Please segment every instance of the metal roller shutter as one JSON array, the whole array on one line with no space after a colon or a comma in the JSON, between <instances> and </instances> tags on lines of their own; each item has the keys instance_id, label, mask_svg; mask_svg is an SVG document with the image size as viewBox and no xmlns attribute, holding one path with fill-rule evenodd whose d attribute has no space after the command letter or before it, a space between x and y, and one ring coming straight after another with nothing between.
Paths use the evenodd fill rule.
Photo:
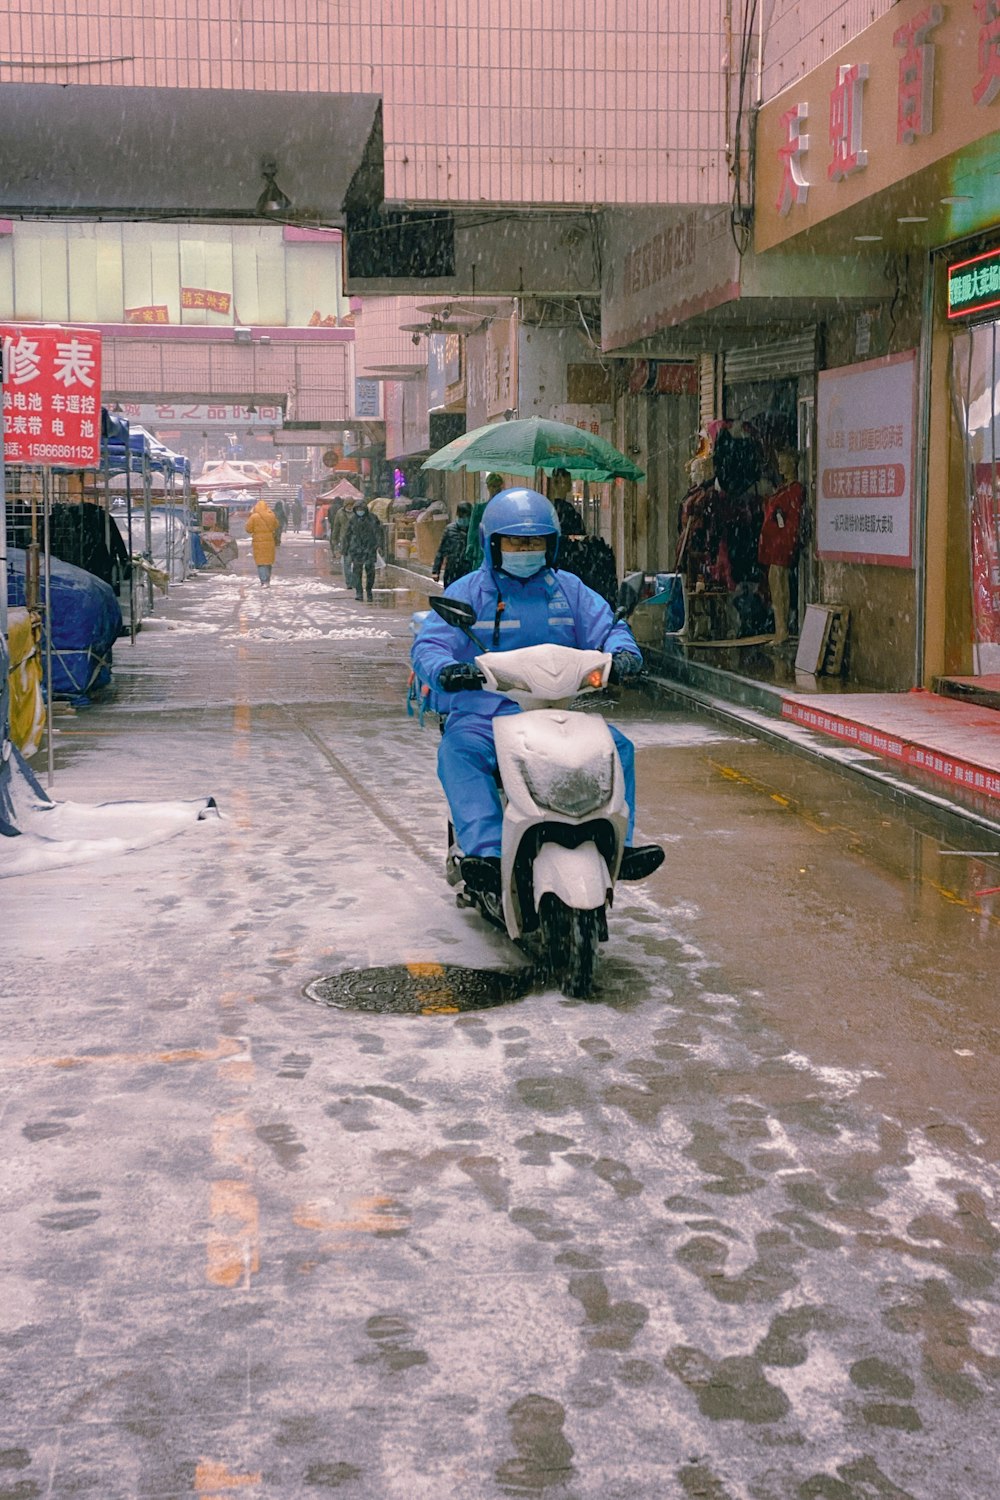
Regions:
<instances>
[{"instance_id":1,"label":"metal roller shutter","mask_svg":"<svg viewBox=\"0 0 1000 1500\"><path fill-rule=\"evenodd\" d=\"M699 407L699 427L703 428L716 417L716 373L717 363L715 354L701 354L699 358L698 375Z\"/></svg>"},{"instance_id":2,"label":"metal roller shutter","mask_svg":"<svg viewBox=\"0 0 1000 1500\"><path fill-rule=\"evenodd\" d=\"M814 372L817 364L818 329L814 327L789 339L727 351L724 355L724 379L726 384L784 378Z\"/></svg>"}]
</instances>

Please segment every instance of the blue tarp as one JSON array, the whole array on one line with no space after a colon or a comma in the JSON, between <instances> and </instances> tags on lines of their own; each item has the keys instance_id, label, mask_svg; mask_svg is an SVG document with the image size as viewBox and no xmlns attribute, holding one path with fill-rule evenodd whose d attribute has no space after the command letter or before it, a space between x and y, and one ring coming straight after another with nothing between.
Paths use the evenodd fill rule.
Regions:
<instances>
[{"instance_id":1,"label":"blue tarp","mask_svg":"<svg viewBox=\"0 0 1000 1500\"><path fill-rule=\"evenodd\" d=\"M52 606L52 690L54 696L84 702L89 692L107 684L111 676L112 647L122 630L122 615L114 591L95 576L77 567L51 558ZM8 606L25 605L26 552L15 547L8 554ZM39 581L40 595L44 603L45 580L43 575Z\"/></svg>"}]
</instances>

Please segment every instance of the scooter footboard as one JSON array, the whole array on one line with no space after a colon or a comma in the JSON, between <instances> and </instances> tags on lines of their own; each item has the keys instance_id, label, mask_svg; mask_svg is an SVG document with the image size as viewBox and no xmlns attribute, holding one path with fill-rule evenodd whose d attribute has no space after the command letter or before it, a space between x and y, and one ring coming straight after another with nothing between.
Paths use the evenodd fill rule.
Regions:
<instances>
[{"instance_id":1,"label":"scooter footboard","mask_svg":"<svg viewBox=\"0 0 1000 1500\"><path fill-rule=\"evenodd\" d=\"M606 862L593 842L587 841L574 848L569 848L553 843L542 844L536 855L533 866L533 884L536 907L545 893L553 893L568 907L583 910L592 910L603 907L612 886L612 880Z\"/></svg>"}]
</instances>

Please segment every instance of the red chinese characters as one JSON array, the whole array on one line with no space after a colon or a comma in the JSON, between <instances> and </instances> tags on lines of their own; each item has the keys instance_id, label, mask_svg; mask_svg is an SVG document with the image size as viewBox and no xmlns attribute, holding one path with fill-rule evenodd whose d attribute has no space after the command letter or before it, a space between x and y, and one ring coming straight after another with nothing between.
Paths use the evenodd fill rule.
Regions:
<instances>
[{"instance_id":1,"label":"red chinese characters","mask_svg":"<svg viewBox=\"0 0 1000 1500\"><path fill-rule=\"evenodd\" d=\"M832 157L827 173L831 180L838 181L866 167L869 155L862 147L863 99L864 84L868 76L868 64L840 65L837 70L837 82L830 95L830 142Z\"/></svg>"},{"instance_id":2,"label":"red chinese characters","mask_svg":"<svg viewBox=\"0 0 1000 1500\"><path fill-rule=\"evenodd\" d=\"M169 321L168 306L161 304L129 308L125 308L125 319L126 323L166 325Z\"/></svg>"},{"instance_id":3,"label":"red chinese characters","mask_svg":"<svg viewBox=\"0 0 1000 1500\"><path fill-rule=\"evenodd\" d=\"M101 335L95 332L68 328L0 327L3 347L3 378L4 456L8 463L93 468L100 466Z\"/></svg>"},{"instance_id":4,"label":"red chinese characters","mask_svg":"<svg viewBox=\"0 0 1000 1500\"><path fill-rule=\"evenodd\" d=\"M908 23L898 28L893 35L893 46L904 50L899 65L897 101L897 142L911 145L918 136L930 134L933 129L934 46L927 41L928 34L943 21L943 5L935 3L928 6Z\"/></svg>"},{"instance_id":5,"label":"red chinese characters","mask_svg":"<svg viewBox=\"0 0 1000 1500\"><path fill-rule=\"evenodd\" d=\"M972 91L973 100L976 105L986 106L992 103L1000 90L1000 0L974 0L974 7L980 23L978 42L978 52L979 78Z\"/></svg>"},{"instance_id":6,"label":"red chinese characters","mask_svg":"<svg viewBox=\"0 0 1000 1500\"><path fill-rule=\"evenodd\" d=\"M193 309L214 311L223 314L229 314L231 306L231 294L199 288L181 287L181 309Z\"/></svg>"},{"instance_id":7,"label":"red chinese characters","mask_svg":"<svg viewBox=\"0 0 1000 1500\"><path fill-rule=\"evenodd\" d=\"M801 156L809 147L809 135L802 133L802 127L808 116L808 105L799 103L784 113L781 118L784 142L777 152L782 164L782 180L776 204L776 211L782 216L787 215L793 204L804 205L807 200L809 184L802 171Z\"/></svg>"}]
</instances>

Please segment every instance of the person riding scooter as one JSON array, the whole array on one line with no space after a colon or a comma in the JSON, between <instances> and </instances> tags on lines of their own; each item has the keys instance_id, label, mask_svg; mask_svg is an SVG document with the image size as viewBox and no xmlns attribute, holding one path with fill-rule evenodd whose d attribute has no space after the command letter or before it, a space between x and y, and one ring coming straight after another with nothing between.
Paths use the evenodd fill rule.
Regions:
<instances>
[{"instance_id":1,"label":"person riding scooter","mask_svg":"<svg viewBox=\"0 0 1000 1500\"><path fill-rule=\"evenodd\" d=\"M476 610L474 631L491 650L501 651L548 643L612 653L612 680L621 682L642 672L642 656L627 623L615 620L609 605L575 576L555 569L560 530L555 508L543 495L525 487L498 492L485 508L480 528L484 554L481 565L446 589L446 597L464 600ZM508 697L482 690L483 676L474 660L478 648L458 629L432 614L422 627L410 653L417 676L436 690L447 717L438 757L438 773L452 813L457 842L463 853L459 870L468 890L494 895L499 892L502 807L495 777L497 762L492 723L496 715L520 712ZM630 815L619 879L642 879L663 863L663 850L657 845L631 847L635 801L634 748L624 734L609 725L621 760Z\"/></svg>"}]
</instances>

